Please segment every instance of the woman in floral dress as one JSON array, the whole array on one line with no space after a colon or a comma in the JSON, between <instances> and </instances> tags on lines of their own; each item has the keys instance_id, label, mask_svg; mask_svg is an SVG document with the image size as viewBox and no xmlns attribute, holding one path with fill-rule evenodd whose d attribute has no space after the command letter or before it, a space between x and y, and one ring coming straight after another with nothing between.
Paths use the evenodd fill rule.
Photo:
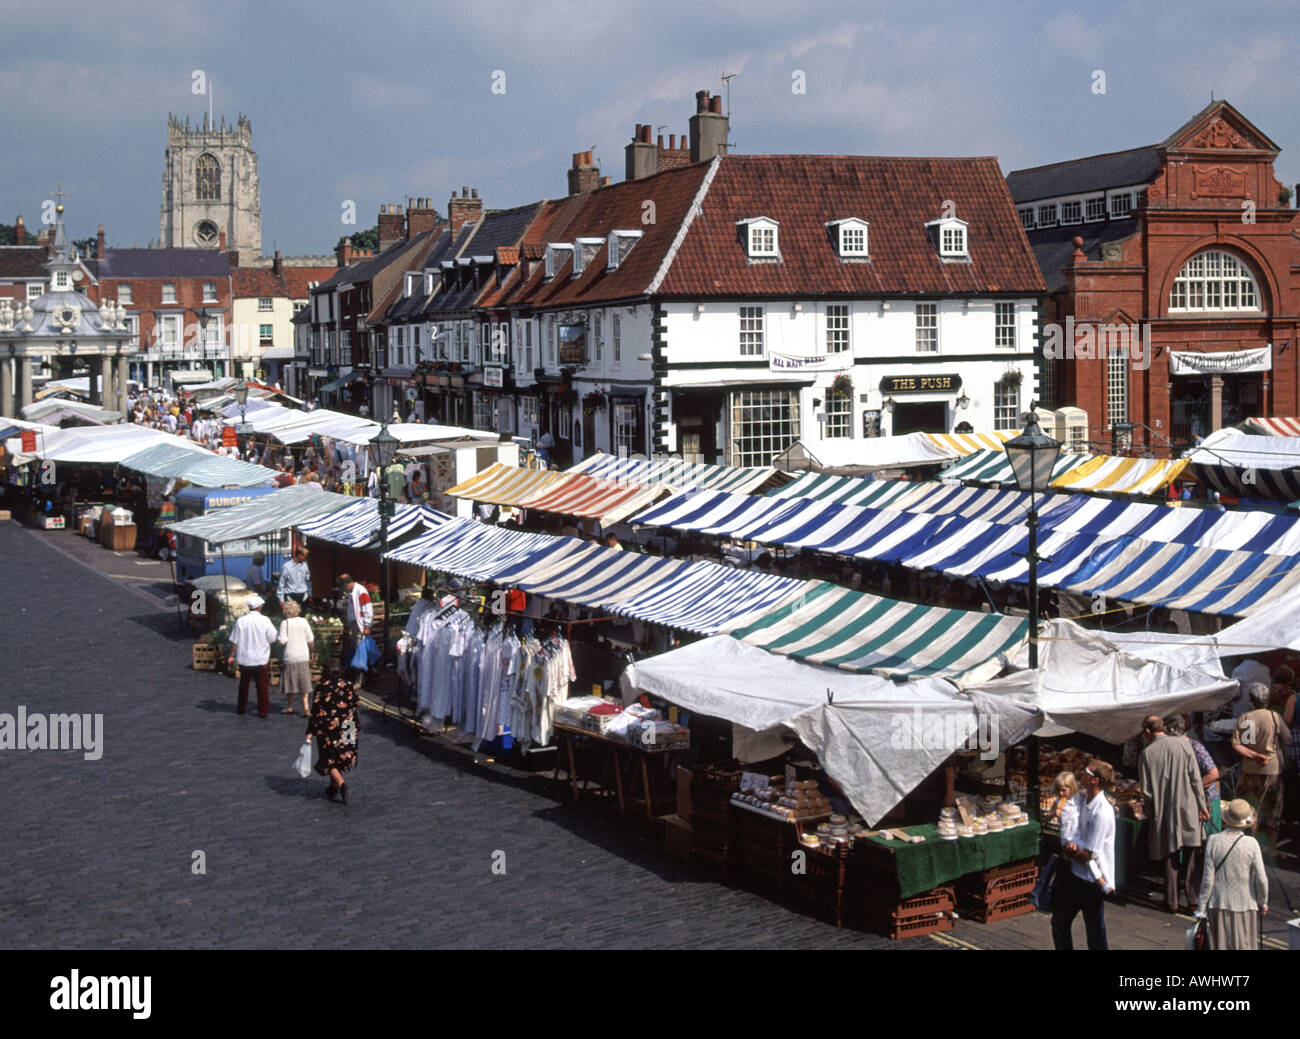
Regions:
<instances>
[{"instance_id":1,"label":"woman in floral dress","mask_svg":"<svg viewBox=\"0 0 1300 1039\"><path fill-rule=\"evenodd\" d=\"M332 802L340 798L345 805L348 800L348 789L342 774L355 767L357 760L358 728L357 714L358 698L355 684L346 678L339 658L331 658L326 664L324 677L317 687L307 731L307 743L316 736L319 756L315 769L321 776L328 775L331 781L326 793Z\"/></svg>"}]
</instances>

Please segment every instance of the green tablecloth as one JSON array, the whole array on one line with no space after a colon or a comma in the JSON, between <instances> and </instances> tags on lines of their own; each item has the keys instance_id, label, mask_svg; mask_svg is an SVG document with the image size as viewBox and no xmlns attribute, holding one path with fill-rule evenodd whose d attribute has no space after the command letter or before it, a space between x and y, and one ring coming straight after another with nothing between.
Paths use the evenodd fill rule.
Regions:
<instances>
[{"instance_id":1,"label":"green tablecloth","mask_svg":"<svg viewBox=\"0 0 1300 1039\"><path fill-rule=\"evenodd\" d=\"M936 824L926 824L903 828L904 833L925 836L923 843L907 843L875 837L868 838L873 853L879 848L892 862L898 878L899 897L908 898L963 876L1017 860L1037 857L1040 829L1037 823L1031 822L1025 825L986 835L952 841L939 839Z\"/></svg>"}]
</instances>

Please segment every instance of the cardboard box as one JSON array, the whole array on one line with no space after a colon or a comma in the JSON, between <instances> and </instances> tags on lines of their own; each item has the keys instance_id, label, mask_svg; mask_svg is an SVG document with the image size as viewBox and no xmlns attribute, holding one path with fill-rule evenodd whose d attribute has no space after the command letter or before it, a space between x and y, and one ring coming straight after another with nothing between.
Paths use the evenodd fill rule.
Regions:
<instances>
[{"instance_id":1,"label":"cardboard box","mask_svg":"<svg viewBox=\"0 0 1300 1039\"><path fill-rule=\"evenodd\" d=\"M134 549L137 536L137 527L133 524L115 525L106 528L109 538L108 547L115 551L129 551Z\"/></svg>"},{"instance_id":2,"label":"cardboard box","mask_svg":"<svg viewBox=\"0 0 1300 1039\"><path fill-rule=\"evenodd\" d=\"M11 519L11 514L9 510L0 510L0 521L7 521Z\"/></svg>"},{"instance_id":3,"label":"cardboard box","mask_svg":"<svg viewBox=\"0 0 1300 1039\"><path fill-rule=\"evenodd\" d=\"M691 817L691 798L690 794L691 780L690 770L680 766L677 770L677 785L676 814L689 825Z\"/></svg>"},{"instance_id":4,"label":"cardboard box","mask_svg":"<svg viewBox=\"0 0 1300 1039\"><path fill-rule=\"evenodd\" d=\"M670 857L688 862L691 855L691 828L690 823L676 815L662 816L659 821L663 826L663 835L664 849Z\"/></svg>"}]
</instances>

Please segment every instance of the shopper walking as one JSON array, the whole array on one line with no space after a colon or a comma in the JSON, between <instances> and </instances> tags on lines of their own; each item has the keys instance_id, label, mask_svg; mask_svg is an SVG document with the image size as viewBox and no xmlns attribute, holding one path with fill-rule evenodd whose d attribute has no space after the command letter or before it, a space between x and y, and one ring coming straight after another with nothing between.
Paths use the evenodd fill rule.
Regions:
<instances>
[{"instance_id":1,"label":"shopper walking","mask_svg":"<svg viewBox=\"0 0 1300 1039\"><path fill-rule=\"evenodd\" d=\"M1194 858L1204 841L1202 824L1210 818L1196 755L1187 739L1168 735L1161 717L1151 716L1144 721L1142 735L1147 744L1139 760L1139 782L1147 808L1148 851L1152 860L1163 865L1165 876L1165 900L1169 912L1178 913L1181 899L1185 907L1190 907L1198 897L1191 883Z\"/></svg>"},{"instance_id":2,"label":"shopper walking","mask_svg":"<svg viewBox=\"0 0 1300 1039\"><path fill-rule=\"evenodd\" d=\"M308 621L301 616L301 606L292 599L283 604L285 619L280 624L278 640L284 648L282 683L287 703L283 713L293 715L294 711L295 696L301 696L302 710L305 717L309 712L309 699L312 691L310 663L314 634Z\"/></svg>"},{"instance_id":3,"label":"shopper walking","mask_svg":"<svg viewBox=\"0 0 1300 1039\"><path fill-rule=\"evenodd\" d=\"M1070 868L1059 875L1054 894L1052 924L1054 947L1061 951L1071 951L1073 947L1071 929L1076 914L1083 913L1089 950L1104 951L1108 949L1104 917L1104 899L1114 888L1115 817L1113 808L1102 792L1113 782L1113 768L1107 763L1092 758L1080 778L1085 800L1080 812L1077 838L1062 845L1062 855L1070 861Z\"/></svg>"},{"instance_id":4,"label":"shopper walking","mask_svg":"<svg viewBox=\"0 0 1300 1039\"><path fill-rule=\"evenodd\" d=\"M344 666L350 668L352 656L363 637L370 635L373 621L373 608L366 588L346 573L339 578L346 591L345 635L344 648ZM359 682L364 675L365 671L360 671L356 677Z\"/></svg>"},{"instance_id":5,"label":"shopper walking","mask_svg":"<svg viewBox=\"0 0 1300 1039\"><path fill-rule=\"evenodd\" d=\"M1247 832L1255 825L1255 814L1247 800L1237 799L1230 802L1223 811L1224 831L1211 836L1206 844L1205 872L1199 894L1208 922L1211 947L1216 950L1258 950L1260 917L1268 913L1268 882L1259 842Z\"/></svg>"},{"instance_id":6,"label":"shopper walking","mask_svg":"<svg viewBox=\"0 0 1300 1039\"><path fill-rule=\"evenodd\" d=\"M256 681L259 716L266 717L269 712L269 671L270 649L278 637L275 625L260 612L266 601L254 593L246 600L250 611L237 620L231 634L232 650L228 659L228 665L238 664L240 671L237 707L238 715L246 714L250 682Z\"/></svg>"},{"instance_id":7,"label":"shopper walking","mask_svg":"<svg viewBox=\"0 0 1300 1039\"><path fill-rule=\"evenodd\" d=\"M346 805L350 793L342 775L356 766L358 753L357 692L355 684L345 677L343 667L336 657L326 662L324 677L316 690L306 738L309 744L315 738L318 749L318 759L315 768L319 775L330 777L327 795L331 800L341 799Z\"/></svg>"},{"instance_id":8,"label":"shopper walking","mask_svg":"<svg viewBox=\"0 0 1300 1039\"><path fill-rule=\"evenodd\" d=\"M1283 807L1282 780L1284 750L1291 745L1291 731L1278 713L1268 708L1271 690L1263 681L1250 684L1248 691L1254 709L1240 716L1232 737L1232 748L1243 760L1241 778L1236 791L1240 796L1253 802L1257 809L1257 825L1263 830L1271 851L1276 847L1277 833Z\"/></svg>"},{"instance_id":9,"label":"shopper walking","mask_svg":"<svg viewBox=\"0 0 1300 1039\"><path fill-rule=\"evenodd\" d=\"M311 573L307 562L308 552L307 548L300 546L294 549L291 560L284 564L279 576L277 590L281 602L293 601L301 605L311 598Z\"/></svg>"}]
</instances>

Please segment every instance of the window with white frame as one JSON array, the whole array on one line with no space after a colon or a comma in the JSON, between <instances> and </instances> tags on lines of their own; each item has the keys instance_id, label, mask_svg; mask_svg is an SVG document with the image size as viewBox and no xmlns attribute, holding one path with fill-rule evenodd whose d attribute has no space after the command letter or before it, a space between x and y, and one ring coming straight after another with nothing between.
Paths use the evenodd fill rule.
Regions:
<instances>
[{"instance_id":1,"label":"window with white frame","mask_svg":"<svg viewBox=\"0 0 1300 1039\"><path fill-rule=\"evenodd\" d=\"M747 229L748 233L748 254L752 257L774 257L778 255L777 226L773 221L749 222Z\"/></svg>"},{"instance_id":2,"label":"window with white frame","mask_svg":"<svg viewBox=\"0 0 1300 1039\"><path fill-rule=\"evenodd\" d=\"M491 326L492 337L491 346L491 358L496 363L504 365L509 363L510 353L510 327L508 322L502 321Z\"/></svg>"},{"instance_id":3,"label":"window with white frame","mask_svg":"<svg viewBox=\"0 0 1300 1039\"><path fill-rule=\"evenodd\" d=\"M995 306L995 346L1015 348L1016 344L1016 308L1014 302L996 301Z\"/></svg>"},{"instance_id":4,"label":"window with white frame","mask_svg":"<svg viewBox=\"0 0 1300 1039\"><path fill-rule=\"evenodd\" d=\"M731 393L729 464L736 466L769 466L774 456L787 449L800 435L798 391L764 389L739 391Z\"/></svg>"},{"instance_id":5,"label":"window with white frame","mask_svg":"<svg viewBox=\"0 0 1300 1039\"><path fill-rule=\"evenodd\" d=\"M1106 204L1104 195L1091 198L1085 199L1085 217L1086 221L1091 222L1104 220L1106 216Z\"/></svg>"},{"instance_id":6,"label":"window with white frame","mask_svg":"<svg viewBox=\"0 0 1300 1039\"><path fill-rule=\"evenodd\" d=\"M163 351L175 351L180 349L181 341L181 315L163 315L158 318L156 331L158 343Z\"/></svg>"},{"instance_id":7,"label":"window with white frame","mask_svg":"<svg viewBox=\"0 0 1300 1039\"><path fill-rule=\"evenodd\" d=\"M524 426L537 427L539 416L538 398L534 396L521 396L519 400L520 424L522 433Z\"/></svg>"},{"instance_id":8,"label":"window with white frame","mask_svg":"<svg viewBox=\"0 0 1300 1039\"><path fill-rule=\"evenodd\" d=\"M269 311L273 310L273 297L259 297L258 304L258 311Z\"/></svg>"},{"instance_id":9,"label":"window with white frame","mask_svg":"<svg viewBox=\"0 0 1300 1039\"><path fill-rule=\"evenodd\" d=\"M273 325L269 324L259 324L259 345L270 345L273 341Z\"/></svg>"},{"instance_id":10,"label":"window with white frame","mask_svg":"<svg viewBox=\"0 0 1300 1039\"><path fill-rule=\"evenodd\" d=\"M1110 211L1112 218L1119 218L1128 215L1132 207L1132 197L1129 193L1125 192L1112 195L1110 201Z\"/></svg>"},{"instance_id":11,"label":"window with white frame","mask_svg":"<svg viewBox=\"0 0 1300 1039\"><path fill-rule=\"evenodd\" d=\"M1020 390L1019 384L1004 379L997 382L994 387L994 430L1009 430L1017 428Z\"/></svg>"},{"instance_id":12,"label":"window with white frame","mask_svg":"<svg viewBox=\"0 0 1300 1039\"><path fill-rule=\"evenodd\" d=\"M1035 215L1035 210L1032 206L1018 210L1022 226L1026 230L1032 229L1036 227Z\"/></svg>"},{"instance_id":13,"label":"window with white frame","mask_svg":"<svg viewBox=\"0 0 1300 1039\"><path fill-rule=\"evenodd\" d=\"M828 393L825 400L825 438L848 438L852 436L852 391L844 394Z\"/></svg>"},{"instance_id":14,"label":"window with white frame","mask_svg":"<svg viewBox=\"0 0 1300 1039\"><path fill-rule=\"evenodd\" d=\"M614 455L624 457L639 452L639 446L637 442L638 408L637 404L616 402L614 406Z\"/></svg>"},{"instance_id":15,"label":"window with white frame","mask_svg":"<svg viewBox=\"0 0 1300 1039\"><path fill-rule=\"evenodd\" d=\"M966 256L966 228L954 225L942 228L941 245L941 254L945 256Z\"/></svg>"},{"instance_id":16,"label":"window with white frame","mask_svg":"<svg viewBox=\"0 0 1300 1039\"><path fill-rule=\"evenodd\" d=\"M1037 218L1038 226L1047 227L1054 226L1057 222L1057 216L1058 208L1056 203L1038 205Z\"/></svg>"},{"instance_id":17,"label":"window with white frame","mask_svg":"<svg viewBox=\"0 0 1300 1039\"><path fill-rule=\"evenodd\" d=\"M560 405L558 413L558 432L557 434L560 439L571 439L573 432L572 412L567 405Z\"/></svg>"},{"instance_id":18,"label":"window with white frame","mask_svg":"<svg viewBox=\"0 0 1300 1039\"><path fill-rule=\"evenodd\" d=\"M549 330L547 357L547 366L553 368L557 366L558 362L558 323L554 315L550 315L547 319Z\"/></svg>"},{"instance_id":19,"label":"window with white frame","mask_svg":"<svg viewBox=\"0 0 1300 1039\"><path fill-rule=\"evenodd\" d=\"M1109 429L1118 423L1128 422L1128 403L1128 360L1126 351L1115 350L1110 352L1107 361L1107 423Z\"/></svg>"},{"instance_id":20,"label":"window with white frame","mask_svg":"<svg viewBox=\"0 0 1300 1039\"><path fill-rule=\"evenodd\" d=\"M26 299L30 301L38 298L43 294L44 288L42 283L37 281L28 281L26 289Z\"/></svg>"},{"instance_id":21,"label":"window with white frame","mask_svg":"<svg viewBox=\"0 0 1300 1039\"><path fill-rule=\"evenodd\" d=\"M1061 215L1060 222L1063 224L1079 224L1082 220L1082 203L1079 201L1069 201L1061 204Z\"/></svg>"},{"instance_id":22,"label":"window with white frame","mask_svg":"<svg viewBox=\"0 0 1300 1039\"><path fill-rule=\"evenodd\" d=\"M499 399L495 394L475 393L473 420L475 429L494 431L497 429Z\"/></svg>"},{"instance_id":23,"label":"window with white frame","mask_svg":"<svg viewBox=\"0 0 1300 1039\"><path fill-rule=\"evenodd\" d=\"M617 365L621 363L621 314L615 312L611 318L611 359L613 364Z\"/></svg>"},{"instance_id":24,"label":"window with white frame","mask_svg":"<svg viewBox=\"0 0 1300 1039\"><path fill-rule=\"evenodd\" d=\"M173 304L177 303L176 287L175 283L165 281L162 285L162 295L161 300L163 304Z\"/></svg>"},{"instance_id":25,"label":"window with white frame","mask_svg":"<svg viewBox=\"0 0 1300 1039\"><path fill-rule=\"evenodd\" d=\"M828 353L841 353L850 350L849 304L826 304L826 349Z\"/></svg>"},{"instance_id":26,"label":"window with white frame","mask_svg":"<svg viewBox=\"0 0 1300 1039\"><path fill-rule=\"evenodd\" d=\"M219 315L212 318L205 329L202 329L203 344L209 356L213 355L221 350L224 337L222 320Z\"/></svg>"},{"instance_id":27,"label":"window with white frame","mask_svg":"<svg viewBox=\"0 0 1300 1039\"><path fill-rule=\"evenodd\" d=\"M68 289L70 282L69 273L64 270L55 271L55 289Z\"/></svg>"},{"instance_id":28,"label":"window with white frame","mask_svg":"<svg viewBox=\"0 0 1300 1039\"><path fill-rule=\"evenodd\" d=\"M937 315L938 303L922 303L918 302L916 306L916 328L915 333L916 351L921 352L938 352Z\"/></svg>"},{"instance_id":29,"label":"window with white frame","mask_svg":"<svg viewBox=\"0 0 1300 1039\"><path fill-rule=\"evenodd\" d=\"M594 361L599 364L602 361L603 351L603 323L601 311L593 311L593 323Z\"/></svg>"},{"instance_id":30,"label":"window with white frame","mask_svg":"<svg viewBox=\"0 0 1300 1039\"><path fill-rule=\"evenodd\" d=\"M451 360L458 361L461 355L464 332L462 323L456 322L454 325L454 331L453 350Z\"/></svg>"},{"instance_id":31,"label":"window with white frame","mask_svg":"<svg viewBox=\"0 0 1300 1039\"><path fill-rule=\"evenodd\" d=\"M1193 256L1183 265L1171 288L1169 304L1170 311L1259 311L1261 307L1258 286L1249 268L1234 255L1218 250L1207 250Z\"/></svg>"},{"instance_id":32,"label":"window with white frame","mask_svg":"<svg viewBox=\"0 0 1300 1039\"><path fill-rule=\"evenodd\" d=\"M206 303L211 302L217 302L217 283L214 281L204 281L203 288L202 301Z\"/></svg>"},{"instance_id":33,"label":"window with white frame","mask_svg":"<svg viewBox=\"0 0 1300 1039\"><path fill-rule=\"evenodd\" d=\"M745 356L763 356L765 348L764 339L764 311L762 305L741 305L739 309L739 335L740 355Z\"/></svg>"},{"instance_id":34,"label":"window with white frame","mask_svg":"<svg viewBox=\"0 0 1300 1039\"><path fill-rule=\"evenodd\" d=\"M840 257L865 257L869 256L868 243L868 226L866 222L855 218L837 221L838 235L838 249Z\"/></svg>"},{"instance_id":35,"label":"window with white frame","mask_svg":"<svg viewBox=\"0 0 1300 1039\"><path fill-rule=\"evenodd\" d=\"M524 323L524 371L530 374L534 371L533 356L533 329L534 323L532 319L525 319Z\"/></svg>"},{"instance_id":36,"label":"window with white frame","mask_svg":"<svg viewBox=\"0 0 1300 1039\"><path fill-rule=\"evenodd\" d=\"M120 283L117 288L117 303L124 306L131 305L133 301L132 292L132 286L129 284L124 284Z\"/></svg>"}]
</instances>

